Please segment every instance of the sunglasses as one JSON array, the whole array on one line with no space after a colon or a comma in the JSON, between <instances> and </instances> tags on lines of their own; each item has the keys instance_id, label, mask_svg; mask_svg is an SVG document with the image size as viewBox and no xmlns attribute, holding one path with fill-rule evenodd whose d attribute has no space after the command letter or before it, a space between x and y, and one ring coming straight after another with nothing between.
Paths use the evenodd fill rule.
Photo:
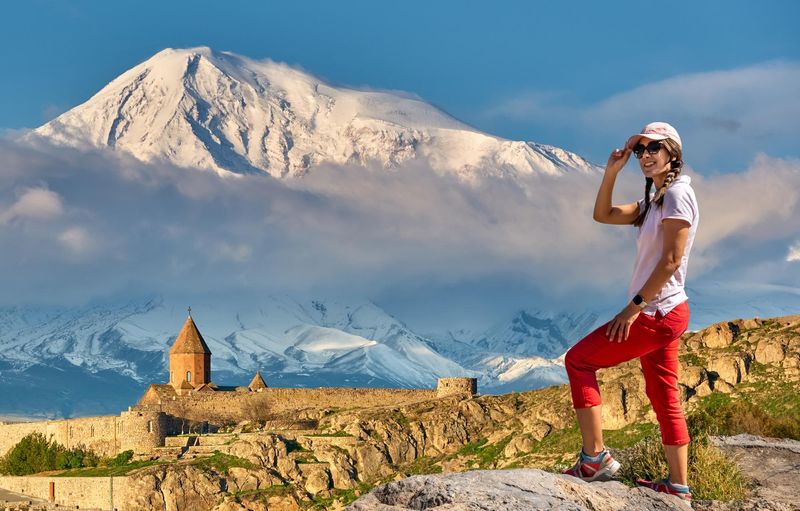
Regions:
<instances>
[{"instance_id":1,"label":"sunglasses","mask_svg":"<svg viewBox=\"0 0 800 511\"><path fill-rule=\"evenodd\" d=\"M652 141L646 146L640 143L639 143L634 146L632 150L636 158L639 159L644 155L645 149L650 155L654 155L658 153L662 147L662 143L659 141Z\"/></svg>"}]
</instances>

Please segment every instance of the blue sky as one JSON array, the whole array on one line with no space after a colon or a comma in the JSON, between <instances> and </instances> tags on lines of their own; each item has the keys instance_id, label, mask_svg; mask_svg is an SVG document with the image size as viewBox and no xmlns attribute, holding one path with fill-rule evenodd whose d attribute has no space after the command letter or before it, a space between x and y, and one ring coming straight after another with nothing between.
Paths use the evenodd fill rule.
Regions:
<instances>
[{"instance_id":1,"label":"blue sky","mask_svg":"<svg viewBox=\"0 0 800 511\"><path fill-rule=\"evenodd\" d=\"M651 4L628 2L403 2L214 3L206 2L31 2L5 3L0 18L0 134L38 126L87 99L115 77L164 48L201 46L295 65L335 85L412 92L486 133L561 146L602 164L610 151L651 120L671 121L683 135L685 161L703 209L702 232L692 253L691 282L699 311L748 316L778 313L730 308L720 296L738 305L757 306L777 296L797 309L800 275L800 37L796 28L800 2L678 2ZM494 306L498 315L525 306L569 308L623 305L634 253L633 232L594 223L590 214L598 182L575 175L556 182L525 181L525 189L545 191L528 197L495 182L479 192L417 168L400 176L328 170L304 181L301 192L266 180L251 180L219 189L216 176L184 174L173 168L128 167L108 173L115 160L68 150L40 153L0 136L0 281L0 304L52 301L75 303L111 294L160 290L239 292L233 288L341 291L376 298L399 314L455 324ZM632 167L620 181L617 197L639 198L643 190L640 172ZM404 204L387 214L383 204Z\"/></svg>"},{"instance_id":2,"label":"blue sky","mask_svg":"<svg viewBox=\"0 0 800 511\"><path fill-rule=\"evenodd\" d=\"M54 2L39 1L4 3L0 34L0 58L4 64L0 86L0 129L33 128L87 99L117 75L165 47L209 46L215 49L291 63L335 84L410 91L482 130L505 137L554 144L602 163L618 141L656 117L674 123L686 140L688 164L711 173L743 170L760 151L774 157L798 157L800 93L800 36L795 23L800 17L800 2L788 1L720 1L652 3L630 2L405 2L398 4L365 1L273 2Z\"/></svg>"}]
</instances>

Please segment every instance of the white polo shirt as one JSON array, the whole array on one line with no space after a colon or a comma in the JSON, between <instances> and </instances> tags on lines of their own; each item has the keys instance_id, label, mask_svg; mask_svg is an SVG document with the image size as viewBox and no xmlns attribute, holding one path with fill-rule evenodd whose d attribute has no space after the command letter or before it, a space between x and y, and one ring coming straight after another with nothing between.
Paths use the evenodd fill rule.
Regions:
<instances>
[{"instance_id":1,"label":"white polo shirt","mask_svg":"<svg viewBox=\"0 0 800 511\"><path fill-rule=\"evenodd\" d=\"M663 250L663 230L662 221L666 219L679 219L687 221L690 225L688 238L680 266L656 296L642 312L652 316L658 311L665 315L678 305L688 299L684 287L690 253L699 221L699 211L694 191L690 185L691 177L681 174L667 190L661 208L653 202L637 235L637 253L631 283L629 289L629 299L633 298L641 289L652 273L662 256ZM639 204L640 212L644 207L644 199L640 199Z\"/></svg>"}]
</instances>

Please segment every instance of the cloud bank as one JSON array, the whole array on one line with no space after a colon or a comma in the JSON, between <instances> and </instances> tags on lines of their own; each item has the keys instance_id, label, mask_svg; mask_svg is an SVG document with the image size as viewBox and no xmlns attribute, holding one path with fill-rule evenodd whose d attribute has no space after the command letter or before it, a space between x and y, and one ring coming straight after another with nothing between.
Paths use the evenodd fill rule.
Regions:
<instances>
[{"instance_id":1,"label":"cloud bank","mask_svg":"<svg viewBox=\"0 0 800 511\"><path fill-rule=\"evenodd\" d=\"M0 263L4 285L0 293L0 304L86 301L103 296L158 292L196 294L320 293L373 298L398 304L402 300L468 310L468 302L499 311L534 305L543 308L597 308L598 302L623 305L635 250L635 228L594 224L591 213L600 175L532 176L521 180L487 179L471 186L451 176L436 175L421 160L398 169L322 166L303 179L282 182L262 175L223 180L213 173L160 165L147 165L110 152L85 153L63 148L22 146L5 140L0 143L0 161L8 162L0 175ZM800 162L761 155L742 173L705 177L690 171L700 201L701 221L689 271L689 281L724 279L737 274L740 281L767 284L800 282L800 267L784 254L787 247L800 237ZM615 202L633 202L643 193L642 174L626 170L619 178ZM750 269L767 263L755 275Z\"/></svg>"},{"instance_id":2,"label":"cloud bank","mask_svg":"<svg viewBox=\"0 0 800 511\"><path fill-rule=\"evenodd\" d=\"M647 84L590 103L560 91L530 91L500 100L486 109L485 118L500 117L527 124L534 133L537 126L561 126L581 140L572 150L604 159L605 155L648 122L659 120L670 122L678 129L684 142L686 160L700 169L722 171L739 170L761 152L783 157L797 154L797 136L800 131L800 103L797 92L800 88L800 61L774 61L736 69L684 74Z\"/></svg>"}]
</instances>

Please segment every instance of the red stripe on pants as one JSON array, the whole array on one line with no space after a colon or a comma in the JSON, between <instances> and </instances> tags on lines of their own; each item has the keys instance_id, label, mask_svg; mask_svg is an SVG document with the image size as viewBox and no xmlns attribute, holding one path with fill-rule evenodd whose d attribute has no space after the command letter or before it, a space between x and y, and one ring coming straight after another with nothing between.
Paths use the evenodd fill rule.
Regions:
<instances>
[{"instance_id":1,"label":"red stripe on pants","mask_svg":"<svg viewBox=\"0 0 800 511\"><path fill-rule=\"evenodd\" d=\"M678 385L678 374L679 370L678 351L681 335L687 330L690 314L688 302L683 302L663 317L658 311L654 317L641 312L631 327L628 339L619 343L610 341L605 333L608 323L598 328L574 345L566 354L565 364L570 384L574 408L586 408L602 404L596 376L596 370L614 366L635 358L640 358L646 384L646 392L659 422L663 444L669 445L683 445L690 441L685 419L681 406Z\"/></svg>"}]
</instances>

